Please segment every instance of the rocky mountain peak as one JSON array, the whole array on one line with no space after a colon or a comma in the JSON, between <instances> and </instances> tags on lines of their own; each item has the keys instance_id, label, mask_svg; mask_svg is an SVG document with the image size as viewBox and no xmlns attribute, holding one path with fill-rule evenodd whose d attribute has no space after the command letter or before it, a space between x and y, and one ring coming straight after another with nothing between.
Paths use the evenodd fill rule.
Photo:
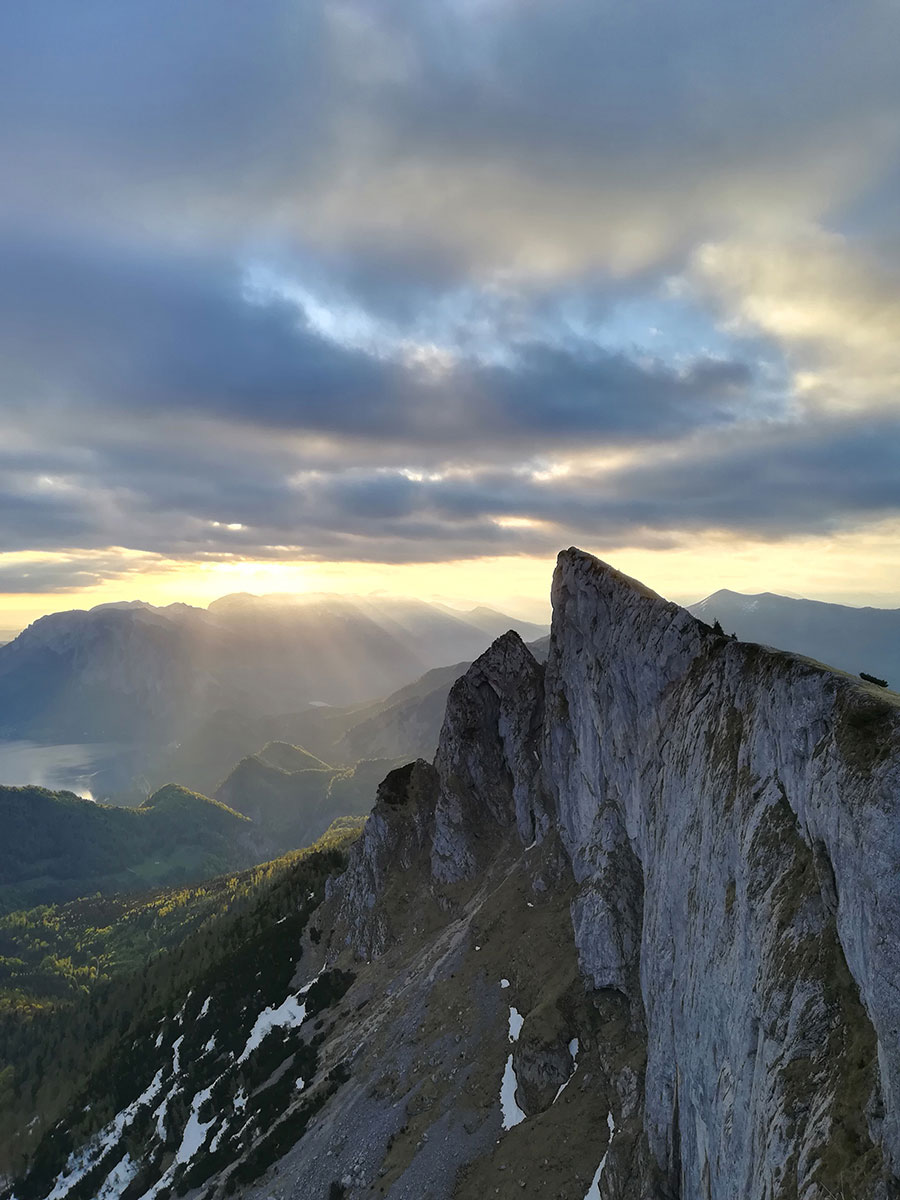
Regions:
<instances>
[{"instance_id":1,"label":"rocky mountain peak","mask_svg":"<svg viewBox=\"0 0 900 1200\"><path fill-rule=\"evenodd\" d=\"M406 883L455 911L454 887L484 884L503 853L519 855L533 882L546 868L525 865L531 843L564 846L568 876L574 879L569 928L584 986L595 996L620 994L645 1045L638 1140L646 1178L663 1178L659 1195L822 1197L841 1171L867 1196L887 1196L900 1152L900 944L900 708L895 701L805 659L723 637L687 612L591 556L572 548L560 555L554 580L551 649L545 671L513 633L500 638L452 688L434 767L417 763L387 779L353 864L339 886L365 916L355 932L369 953L402 943L403 926L388 901L400 870L408 872Z\"/></svg>"},{"instance_id":2,"label":"rocky mountain peak","mask_svg":"<svg viewBox=\"0 0 900 1200\"><path fill-rule=\"evenodd\" d=\"M502 635L451 688L434 763L418 760L388 774L343 874L333 879L300 942L288 1008L320 980L340 981L339 997L297 1036L316 1052L300 1094L266 1130L242 1124L205 1196L219 1200L275 1140L279 1172L239 1192L248 1200L321 1195L478 1200L485 1196L586 1196L608 1200L897 1200L900 1172L900 697L793 654L734 640L591 556L572 548L559 556L553 587L553 622L547 665L540 665L515 633Z\"/></svg>"}]
</instances>

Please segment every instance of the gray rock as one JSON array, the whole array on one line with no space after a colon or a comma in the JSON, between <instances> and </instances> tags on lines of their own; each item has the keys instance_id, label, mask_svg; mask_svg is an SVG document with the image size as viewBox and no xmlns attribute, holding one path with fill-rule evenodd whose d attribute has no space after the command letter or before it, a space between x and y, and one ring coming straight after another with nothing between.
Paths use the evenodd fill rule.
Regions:
<instances>
[{"instance_id":1,"label":"gray rock","mask_svg":"<svg viewBox=\"0 0 900 1200\"><path fill-rule=\"evenodd\" d=\"M553 585L554 625L545 673L512 633L498 640L451 690L432 781L402 827L389 825L381 796L362 847L342 885L358 916L349 936L371 953L384 943L371 931L385 872L408 860L412 848L429 856L433 889L471 878L487 864L491 830L506 827L525 845L557 829L579 886L570 914L581 969L590 987L620 991L632 1004L633 1024L646 1030L646 1072L620 1076L621 1109L641 1113L650 1158L644 1169L660 1193L719 1200L796 1195L823 1200L834 1181L852 1178L856 1196L892 1195L900 1156L900 707L889 697L800 657L718 637L707 625L588 555L572 550L561 554ZM531 1104L540 1105L565 1065L549 1056L520 1062Z\"/></svg>"}]
</instances>

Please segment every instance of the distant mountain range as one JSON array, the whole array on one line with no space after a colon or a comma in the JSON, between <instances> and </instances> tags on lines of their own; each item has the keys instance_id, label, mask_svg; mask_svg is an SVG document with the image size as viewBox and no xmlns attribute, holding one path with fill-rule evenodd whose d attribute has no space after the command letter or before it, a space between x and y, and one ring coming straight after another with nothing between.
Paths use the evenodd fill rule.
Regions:
<instances>
[{"instance_id":1,"label":"distant mountain range","mask_svg":"<svg viewBox=\"0 0 900 1200\"><path fill-rule=\"evenodd\" d=\"M197 728L195 735L161 758L153 773L154 791L137 809L94 804L70 793L33 786L0 788L0 912L86 896L135 893L163 886L192 883L222 871L238 869L312 843L338 818L368 813L381 780L396 766L411 759L434 757L449 690L470 664L464 662L433 670L380 701L349 707L311 706L296 714L251 717L233 710L217 711ZM532 644L537 656L546 656L548 637Z\"/></svg>"},{"instance_id":2,"label":"distant mountain range","mask_svg":"<svg viewBox=\"0 0 900 1200\"><path fill-rule=\"evenodd\" d=\"M689 611L711 625L717 619L726 633L735 633L739 639L769 645L799 653L853 674L864 672L886 680L895 689L900 688L900 609L858 608L767 593L752 595L722 589L690 607Z\"/></svg>"},{"instance_id":3,"label":"distant mountain range","mask_svg":"<svg viewBox=\"0 0 900 1200\"><path fill-rule=\"evenodd\" d=\"M207 610L177 603L163 608L136 601L43 616L0 650L0 738L31 738L47 742L121 741L159 744L183 738L186 729L221 708L257 714L297 711L308 704L351 705L391 692L433 667L476 657L499 634L512 627L528 640L541 636L547 629L481 607L462 614L417 600L331 596L284 597L235 594L213 602Z\"/></svg>"}]
</instances>

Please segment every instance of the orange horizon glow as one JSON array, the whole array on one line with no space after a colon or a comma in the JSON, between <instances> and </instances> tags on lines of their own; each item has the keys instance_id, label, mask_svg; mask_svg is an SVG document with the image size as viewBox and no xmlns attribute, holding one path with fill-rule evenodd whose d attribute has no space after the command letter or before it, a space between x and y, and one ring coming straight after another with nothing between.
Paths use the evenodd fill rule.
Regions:
<instances>
[{"instance_id":1,"label":"orange horizon glow","mask_svg":"<svg viewBox=\"0 0 900 1200\"><path fill-rule=\"evenodd\" d=\"M525 620L549 621L549 591L556 556L497 556L432 563L384 564L364 562L272 561L182 562L121 552L123 572L92 586L65 591L0 594L0 631L17 631L44 614L117 601L140 599L160 606L178 601L203 607L221 596L235 592L373 594L412 596L461 608L485 604ZM721 588L750 593L769 591L839 603L892 608L900 606L900 584L896 567L900 545L900 521L885 521L866 530L770 543L713 533L694 536L683 544L665 548L620 547L582 542L582 547L678 603L691 603ZM0 555L7 568L41 561L36 555Z\"/></svg>"}]
</instances>

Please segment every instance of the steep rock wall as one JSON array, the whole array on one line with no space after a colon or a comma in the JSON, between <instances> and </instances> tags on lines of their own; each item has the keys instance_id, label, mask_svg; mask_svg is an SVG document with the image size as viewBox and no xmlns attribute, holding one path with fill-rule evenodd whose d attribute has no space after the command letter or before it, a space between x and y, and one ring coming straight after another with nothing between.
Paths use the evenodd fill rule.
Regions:
<instances>
[{"instance_id":1,"label":"steep rock wall","mask_svg":"<svg viewBox=\"0 0 900 1200\"><path fill-rule=\"evenodd\" d=\"M800 657L732 641L590 556L572 549L561 554L553 588L554 624L545 674L514 634L499 640L452 690L434 768L417 763L392 798L384 791L350 870L339 886L342 929L364 957L381 953L391 940L379 896L400 870L415 868L409 882L452 907L452 887L486 869L490 830L510 829L524 846L559 835L579 887L571 908L571 927L586 988L595 995L620 993L632 1008L631 1028L645 1031L647 1063L641 1098L646 1163L617 1163L613 1145L605 1185L623 1192L628 1170L653 1180L657 1195L703 1200L895 1196L900 1149L900 714L895 699Z\"/></svg>"},{"instance_id":2,"label":"steep rock wall","mask_svg":"<svg viewBox=\"0 0 900 1200\"><path fill-rule=\"evenodd\" d=\"M693 618L588 556L571 550L561 556L554 584L554 633L547 673L544 773L555 797L561 832L582 888L572 912L580 962L595 987L631 988L637 971L648 1034L645 1119L652 1152L691 1197L823 1195L816 1182L877 1188L883 1148L896 1171L900 1149L900 1038L900 712L891 699L806 660L717 636Z\"/></svg>"}]
</instances>

